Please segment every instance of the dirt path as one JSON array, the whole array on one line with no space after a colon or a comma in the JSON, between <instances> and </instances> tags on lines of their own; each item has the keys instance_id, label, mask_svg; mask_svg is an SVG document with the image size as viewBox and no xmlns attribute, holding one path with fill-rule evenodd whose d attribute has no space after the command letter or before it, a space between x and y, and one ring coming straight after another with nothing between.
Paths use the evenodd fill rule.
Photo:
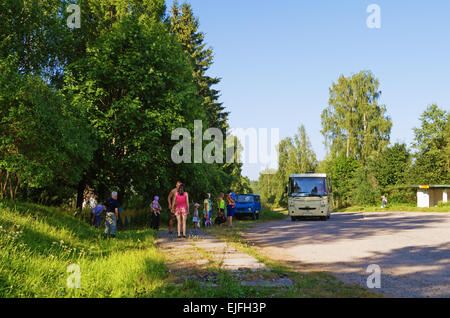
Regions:
<instances>
[{"instance_id":1,"label":"dirt path","mask_svg":"<svg viewBox=\"0 0 450 318\"><path fill-rule=\"evenodd\" d=\"M171 235L166 231L160 232L156 243L167 253L188 254L194 249L205 255L209 263L216 263L220 269L231 270L237 270L239 269L256 271L254 270L266 269L265 265L247 254L239 252L237 249L218 239L199 230L192 230L188 232L188 238L185 239L176 237L176 235ZM206 260L197 260L193 263L206 263Z\"/></svg>"},{"instance_id":2,"label":"dirt path","mask_svg":"<svg viewBox=\"0 0 450 318\"><path fill-rule=\"evenodd\" d=\"M167 265L170 273L170 281L174 284L180 286L185 281L189 279L197 281L200 285L208 287L218 287L218 271L226 271L243 286L286 287L292 286L293 282L289 278L273 273L262 263L253 257L239 251L232 246L200 230L190 230L188 233L188 238L177 238L176 235L171 235L166 231L159 232L159 236L156 242L161 249L165 256Z\"/></svg>"},{"instance_id":3,"label":"dirt path","mask_svg":"<svg viewBox=\"0 0 450 318\"><path fill-rule=\"evenodd\" d=\"M328 222L314 221L306 221L292 222L288 219L280 221L259 224L244 234L246 240L255 244L267 255L275 259L281 260L301 270L311 269L329 271L347 283L356 283L365 287L369 273L365 272L369 264L378 264L381 269L381 287L378 291L394 297L450 297L450 213L397 213L334 213Z\"/></svg>"}]
</instances>

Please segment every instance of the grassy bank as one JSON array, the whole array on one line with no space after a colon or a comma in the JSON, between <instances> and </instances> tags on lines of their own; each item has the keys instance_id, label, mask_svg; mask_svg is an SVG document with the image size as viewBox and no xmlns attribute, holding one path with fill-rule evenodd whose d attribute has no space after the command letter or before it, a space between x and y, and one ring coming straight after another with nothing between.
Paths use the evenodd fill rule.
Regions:
<instances>
[{"instance_id":1,"label":"grassy bank","mask_svg":"<svg viewBox=\"0 0 450 318\"><path fill-rule=\"evenodd\" d=\"M0 207L0 297L137 297L154 295L162 288L166 275L163 256L154 245L154 232L150 230L122 231L116 239L103 239L101 230L96 230L87 224L59 209L29 204L16 204L1 202ZM66 273L69 264L76 264L80 267L81 289L68 288L66 282L72 273Z\"/></svg>"}]
</instances>

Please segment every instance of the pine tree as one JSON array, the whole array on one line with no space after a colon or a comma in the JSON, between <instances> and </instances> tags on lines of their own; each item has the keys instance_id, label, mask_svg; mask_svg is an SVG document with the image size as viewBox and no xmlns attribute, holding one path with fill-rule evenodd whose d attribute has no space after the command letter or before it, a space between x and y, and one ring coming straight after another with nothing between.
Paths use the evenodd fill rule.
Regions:
<instances>
[{"instance_id":1,"label":"pine tree","mask_svg":"<svg viewBox=\"0 0 450 318\"><path fill-rule=\"evenodd\" d=\"M180 6L176 0L172 7L168 20L171 31L176 35L186 54L190 56L192 65L194 70L194 77L199 93L203 100L203 106L207 115L208 127L215 127L221 129L224 134L228 127L227 122L228 112L224 112L224 107L219 101L220 92L212 87L220 82L220 78L212 77L205 74L213 63L213 53L211 48L207 47L204 41L204 33L200 32L198 19L194 16L190 4L184 3Z\"/></svg>"}]
</instances>

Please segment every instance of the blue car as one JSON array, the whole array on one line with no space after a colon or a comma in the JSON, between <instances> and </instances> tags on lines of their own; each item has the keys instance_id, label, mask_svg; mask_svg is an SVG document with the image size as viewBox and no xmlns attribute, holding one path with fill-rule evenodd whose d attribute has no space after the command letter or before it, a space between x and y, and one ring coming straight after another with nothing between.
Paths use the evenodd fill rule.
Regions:
<instances>
[{"instance_id":1,"label":"blue car","mask_svg":"<svg viewBox=\"0 0 450 318\"><path fill-rule=\"evenodd\" d=\"M260 196L256 194L238 194L236 200L236 207L235 216L238 218L242 216L251 216L253 220L259 219L261 208L261 203Z\"/></svg>"}]
</instances>

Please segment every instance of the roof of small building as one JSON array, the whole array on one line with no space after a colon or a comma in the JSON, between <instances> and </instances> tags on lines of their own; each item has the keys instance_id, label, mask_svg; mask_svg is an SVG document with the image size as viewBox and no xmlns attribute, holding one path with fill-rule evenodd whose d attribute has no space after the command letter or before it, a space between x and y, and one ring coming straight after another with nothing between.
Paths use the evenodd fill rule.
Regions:
<instances>
[{"instance_id":1,"label":"roof of small building","mask_svg":"<svg viewBox=\"0 0 450 318\"><path fill-rule=\"evenodd\" d=\"M413 185L415 186L411 186L414 187L423 189L432 188L450 188L450 185Z\"/></svg>"}]
</instances>

